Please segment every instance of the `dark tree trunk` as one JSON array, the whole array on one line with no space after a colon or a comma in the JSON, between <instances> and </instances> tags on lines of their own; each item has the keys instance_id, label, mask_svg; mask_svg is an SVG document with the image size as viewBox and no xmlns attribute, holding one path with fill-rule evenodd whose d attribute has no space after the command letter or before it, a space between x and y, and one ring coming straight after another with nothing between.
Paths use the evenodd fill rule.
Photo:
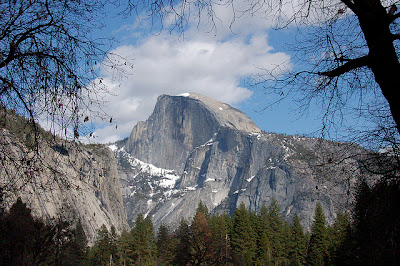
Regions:
<instances>
[{"instance_id":1,"label":"dark tree trunk","mask_svg":"<svg viewBox=\"0 0 400 266\"><path fill-rule=\"evenodd\" d=\"M380 0L360 0L355 2L355 8L353 9L357 15L369 49L368 62L368 66L374 74L376 81L380 87L383 94L389 104L391 113L396 125L397 130L400 134L400 65L393 42L394 38L390 30L390 17L382 5Z\"/></svg>"}]
</instances>

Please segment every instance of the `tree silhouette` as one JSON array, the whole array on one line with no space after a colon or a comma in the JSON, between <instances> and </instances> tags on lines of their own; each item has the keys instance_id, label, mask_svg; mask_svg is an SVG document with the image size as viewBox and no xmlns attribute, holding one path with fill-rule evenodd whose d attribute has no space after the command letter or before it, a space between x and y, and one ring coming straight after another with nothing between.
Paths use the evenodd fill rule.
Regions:
<instances>
[{"instance_id":1,"label":"tree silhouette","mask_svg":"<svg viewBox=\"0 0 400 266\"><path fill-rule=\"evenodd\" d=\"M0 105L13 110L29 119L31 128L36 129L36 123L42 119L48 120L51 128L59 134L64 134L66 129L72 128L76 137L80 136L79 125L87 121L82 116L84 111L94 110L96 105L101 104L98 97L99 93L107 90L100 80L90 82L96 78L96 65L104 61L112 64L107 55L109 48L109 38L93 38L92 31L103 26L99 18L106 1L76 1L72 0L62 1L41 1L5 0L0 5ZM91 115L95 116L94 111Z\"/></svg>"},{"instance_id":2,"label":"tree silhouette","mask_svg":"<svg viewBox=\"0 0 400 266\"><path fill-rule=\"evenodd\" d=\"M85 260L86 243L85 236L79 234L79 222L76 226L76 228L72 228L70 223L58 220L48 221L46 225L42 220L32 217L31 211L19 197L9 210L0 217L0 264L5 265L37 265L41 264L46 265L65 265L72 261L77 265Z\"/></svg>"},{"instance_id":3,"label":"tree silhouette","mask_svg":"<svg viewBox=\"0 0 400 266\"><path fill-rule=\"evenodd\" d=\"M358 189L357 198L354 214L354 227L355 240L359 248L353 252L355 253L360 265L374 265L378 264L385 265L397 265L400 261L400 247L399 249L400 237L399 231L400 227L400 214L396 211L400 206L400 187L399 183L396 179L389 181L382 180L372 186L369 185L365 182L361 183ZM348 241L344 243L348 245Z\"/></svg>"}]
</instances>

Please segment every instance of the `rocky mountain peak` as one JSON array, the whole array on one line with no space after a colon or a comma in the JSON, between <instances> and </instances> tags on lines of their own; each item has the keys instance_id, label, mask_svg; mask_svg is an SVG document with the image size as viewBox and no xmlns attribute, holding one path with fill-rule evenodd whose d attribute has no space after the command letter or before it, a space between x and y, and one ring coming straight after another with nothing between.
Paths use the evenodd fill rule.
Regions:
<instances>
[{"instance_id":1,"label":"rocky mountain peak","mask_svg":"<svg viewBox=\"0 0 400 266\"><path fill-rule=\"evenodd\" d=\"M333 221L337 211L346 209L352 201L351 193L358 179L362 175L358 161L359 155L366 151L356 145L332 142L320 139L263 133L247 115L229 105L196 93L187 93L176 96L161 95L158 99L152 115L144 122L138 122L127 141L116 147L115 154L118 164L124 202L129 220L133 221L140 212L151 216L156 226L162 224L176 224L182 217L189 218L193 216L200 200L213 212L223 212L231 214L240 203L244 203L250 210L258 211L264 205L268 205L274 198L278 201L282 216L289 220L297 212L306 228L310 227L316 202L320 202L324 209L328 223Z\"/></svg>"},{"instance_id":2,"label":"rocky mountain peak","mask_svg":"<svg viewBox=\"0 0 400 266\"><path fill-rule=\"evenodd\" d=\"M151 163L158 167L175 170L181 173L184 168L186 160L193 149L205 143L211 139L223 128L228 128L250 133L262 132L247 115L229 105L200 94L194 93L186 93L176 96L162 95L158 97L155 109L147 121L138 123L134 128L125 146L126 151L136 158L147 163Z\"/></svg>"},{"instance_id":3,"label":"rocky mountain peak","mask_svg":"<svg viewBox=\"0 0 400 266\"><path fill-rule=\"evenodd\" d=\"M223 127L227 127L246 132L253 133L257 133L261 131L255 123L245 114L239 110L233 107L228 104L220 102L214 99L204 95L196 93L185 93L177 96L186 97L199 101L214 114L219 124Z\"/></svg>"}]
</instances>

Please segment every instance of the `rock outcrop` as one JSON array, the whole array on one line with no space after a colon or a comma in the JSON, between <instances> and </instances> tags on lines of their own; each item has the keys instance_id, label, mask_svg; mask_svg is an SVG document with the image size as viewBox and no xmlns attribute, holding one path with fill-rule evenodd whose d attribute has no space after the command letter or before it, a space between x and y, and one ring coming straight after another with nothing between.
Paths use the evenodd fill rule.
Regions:
<instances>
[{"instance_id":1,"label":"rock outcrop","mask_svg":"<svg viewBox=\"0 0 400 266\"><path fill-rule=\"evenodd\" d=\"M301 217L303 226L310 227L316 202L321 202L328 222L333 222L337 211L348 209L353 200L352 193L359 178L364 175L358 161L367 151L355 144L330 142L326 140L262 132L249 117L235 108L202 95L192 93L179 96L163 95L159 97L153 113L147 121L138 123L128 138L107 147L103 145L85 145L58 139L40 128L34 135L25 125L27 121L13 114L0 121L0 160L2 164L0 171L0 194L7 209L19 197L31 207L36 216L45 217L50 221L57 218L81 220L89 240L93 242L100 226L104 224L109 228L113 225L118 233L128 228L140 213L151 216L155 225L179 223L180 218L192 218L200 200L213 212L226 212L231 214L242 201L250 210L258 211L263 204L267 205L275 198L281 208L282 216L289 219L296 213Z\"/></svg>"},{"instance_id":2,"label":"rock outcrop","mask_svg":"<svg viewBox=\"0 0 400 266\"><path fill-rule=\"evenodd\" d=\"M260 130L248 116L236 109L226 104L219 102L208 97L193 93L187 96L172 97L167 95L162 95L159 97L154 110L152 114L146 122L139 122L134 128L125 146L126 151L141 161L150 162L155 166L168 169L172 169L181 173L188 157L193 149L203 144L212 138L218 131L220 127L225 127L246 132L260 132Z\"/></svg>"},{"instance_id":3,"label":"rock outcrop","mask_svg":"<svg viewBox=\"0 0 400 266\"><path fill-rule=\"evenodd\" d=\"M153 113L146 122L139 122L128 139L120 142L113 146L118 163L125 205L128 213L128 220L132 221L141 212L152 216L153 221L157 226L162 223L173 224L182 218L191 218L200 200L213 212L232 212L243 201L250 210L258 211L263 204L268 205L272 199L276 199L281 207L282 215L289 219L296 213L300 215L304 226L310 227L316 202L321 202L329 222L333 221L337 211L347 209L352 201L352 192L359 177L362 173L358 160L366 151L354 144L337 143L319 139L263 133L246 115L228 105L197 94L187 94L180 96L160 95Z\"/></svg>"},{"instance_id":4,"label":"rock outcrop","mask_svg":"<svg viewBox=\"0 0 400 266\"><path fill-rule=\"evenodd\" d=\"M19 196L31 208L34 216L43 218L49 222L60 218L72 221L80 219L90 243L94 242L98 229L104 224L110 229L113 225L118 233L128 228L126 214L123 204L117 167L113 153L106 145L85 145L58 139L41 129L33 133L25 119L11 113L0 130L1 165L0 174L0 185L3 195L3 204L6 209L10 207Z\"/></svg>"}]
</instances>

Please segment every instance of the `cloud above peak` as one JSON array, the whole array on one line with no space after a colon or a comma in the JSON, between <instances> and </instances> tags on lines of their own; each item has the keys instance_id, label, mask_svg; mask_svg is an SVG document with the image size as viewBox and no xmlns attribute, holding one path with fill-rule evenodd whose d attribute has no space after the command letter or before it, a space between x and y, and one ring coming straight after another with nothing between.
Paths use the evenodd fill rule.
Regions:
<instances>
[{"instance_id":1,"label":"cloud above peak","mask_svg":"<svg viewBox=\"0 0 400 266\"><path fill-rule=\"evenodd\" d=\"M132 58L133 66L122 80L116 81L110 69L103 69L102 74L103 81L108 85L111 94L106 97L107 104L105 109L108 114L113 117L118 126L103 124L94 133L97 142L112 142L128 136L134 125L141 120L146 120L153 110L157 97L162 94L176 95L186 92L194 92L203 94L234 105L250 98L253 92L242 85L242 81L252 75L260 74L260 68L272 70L275 66L288 64L290 58L287 54L276 52L268 44L266 34L241 35L233 36L224 40L189 33L183 40L179 35L163 33L159 35L151 35L143 38L133 44L117 47L112 53L118 55L122 58Z\"/></svg>"}]
</instances>

